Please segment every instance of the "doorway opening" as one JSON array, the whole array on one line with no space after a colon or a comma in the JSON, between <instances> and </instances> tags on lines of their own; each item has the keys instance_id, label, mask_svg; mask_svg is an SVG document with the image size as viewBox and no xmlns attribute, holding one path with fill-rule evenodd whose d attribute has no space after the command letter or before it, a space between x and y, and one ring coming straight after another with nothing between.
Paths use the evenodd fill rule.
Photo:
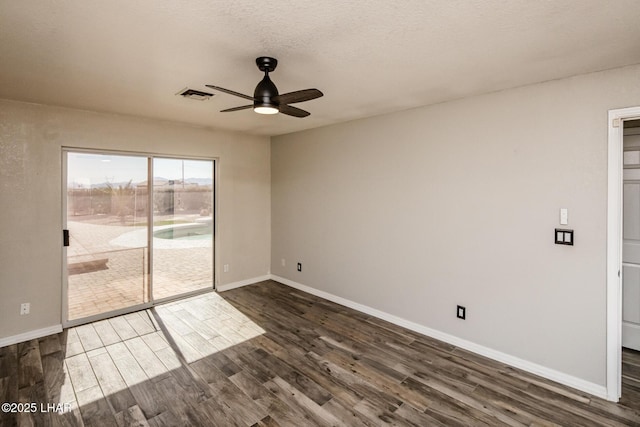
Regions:
<instances>
[{"instance_id":1,"label":"doorway opening","mask_svg":"<svg viewBox=\"0 0 640 427\"><path fill-rule=\"evenodd\" d=\"M627 278L633 277L635 267L631 266L629 262L623 263L623 259L630 254L625 254L623 248L623 217L624 207L623 203L625 188L623 175L629 177L637 172L626 172L636 168L624 168L625 163L632 167L634 153L625 154L624 145L624 131L625 123L640 119L640 106L622 109L610 110L608 116L608 158L607 225L607 284L606 288L607 300L607 337L606 396L608 400L617 402L622 395L622 348L623 298L622 279L626 269ZM630 191L631 187L627 187L626 192ZM640 160L637 165L640 171Z\"/></svg>"},{"instance_id":2,"label":"doorway opening","mask_svg":"<svg viewBox=\"0 0 640 427\"><path fill-rule=\"evenodd\" d=\"M622 258L622 322L621 329L622 359L621 402L640 410L640 332L640 120L628 120L623 122L623 224L622 237L623 241Z\"/></svg>"},{"instance_id":3,"label":"doorway opening","mask_svg":"<svg viewBox=\"0 0 640 427\"><path fill-rule=\"evenodd\" d=\"M215 160L209 159L164 157L145 154L63 149L64 175L63 218L65 233L64 267L65 289L63 305L64 314L63 325L68 327L150 307L157 303L214 290Z\"/></svg>"}]
</instances>

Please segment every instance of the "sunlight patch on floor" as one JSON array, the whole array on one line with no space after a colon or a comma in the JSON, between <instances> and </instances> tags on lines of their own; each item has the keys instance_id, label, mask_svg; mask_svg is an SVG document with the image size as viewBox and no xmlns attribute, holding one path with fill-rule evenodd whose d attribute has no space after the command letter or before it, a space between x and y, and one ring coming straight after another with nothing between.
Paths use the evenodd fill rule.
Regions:
<instances>
[{"instance_id":1,"label":"sunlight patch on floor","mask_svg":"<svg viewBox=\"0 0 640 427\"><path fill-rule=\"evenodd\" d=\"M65 370L65 378L63 387L64 401L83 406L109 396L113 396L151 380L157 381L172 371L211 355L230 348L264 334L265 330L215 292L213 292L157 306L153 309L147 310L72 328L67 331Z\"/></svg>"},{"instance_id":2,"label":"sunlight patch on floor","mask_svg":"<svg viewBox=\"0 0 640 427\"><path fill-rule=\"evenodd\" d=\"M155 312L156 316L154 320L160 324L160 328L164 327L168 335L163 338L172 341L187 363L191 363L202 358L234 346L243 342L257 337L266 331L216 293L207 294L156 307Z\"/></svg>"}]
</instances>

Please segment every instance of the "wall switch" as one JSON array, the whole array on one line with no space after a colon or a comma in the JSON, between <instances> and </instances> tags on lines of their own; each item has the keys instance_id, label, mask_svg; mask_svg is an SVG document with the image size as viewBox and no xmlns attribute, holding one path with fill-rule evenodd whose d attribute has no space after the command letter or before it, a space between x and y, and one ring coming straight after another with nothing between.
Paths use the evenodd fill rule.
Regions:
<instances>
[{"instance_id":1,"label":"wall switch","mask_svg":"<svg viewBox=\"0 0 640 427\"><path fill-rule=\"evenodd\" d=\"M225 272L225 273L229 272L229 264L224 264L223 268L223 272Z\"/></svg>"},{"instance_id":2,"label":"wall switch","mask_svg":"<svg viewBox=\"0 0 640 427\"><path fill-rule=\"evenodd\" d=\"M284 267L286 264L286 262L284 258L282 258L281 261L281 265Z\"/></svg>"},{"instance_id":3,"label":"wall switch","mask_svg":"<svg viewBox=\"0 0 640 427\"><path fill-rule=\"evenodd\" d=\"M466 319L466 308L462 306L458 305L457 308L457 318L462 319Z\"/></svg>"},{"instance_id":4,"label":"wall switch","mask_svg":"<svg viewBox=\"0 0 640 427\"><path fill-rule=\"evenodd\" d=\"M30 303L22 303L20 307L20 315L28 315L30 312Z\"/></svg>"},{"instance_id":5,"label":"wall switch","mask_svg":"<svg viewBox=\"0 0 640 427\"><path fill-rule=\"evenodd\" d=\"M297 271L301 272L302 270L302 265L301 263L297 263Z\"/></svg>"},{"instance_id":6,"label":"wall switch","mask_svg":"<svg viewBox=\"0 0 640 427\"><path fill-rule=\"evenodd\" d=\"M564 229L555 229L554 232L555 240L555 244L565 245L569 245L574 246L574 230Z\"/></svg>"},{"instance_id":7,"label":"wall switch","mask_svg":"<svg viewBox=\"0 0 640 427\"><path fill-rule=\"evenodd\" d=\"M568 209L565 208L561 208L560 211L560 224L563 225L567 225L568 223Z\"/></svg>"}]
</instances>

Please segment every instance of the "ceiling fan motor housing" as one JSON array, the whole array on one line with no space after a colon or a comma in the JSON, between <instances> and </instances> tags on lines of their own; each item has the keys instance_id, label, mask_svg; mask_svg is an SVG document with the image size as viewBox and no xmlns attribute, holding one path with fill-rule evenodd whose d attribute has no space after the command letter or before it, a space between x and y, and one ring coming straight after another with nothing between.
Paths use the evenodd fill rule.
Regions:
<instances>
[{"instance_id":1,"label":"ceiling fan motor housing","mask_svg":"<svg viewBox=\"0 0 640 427\"><path fill-rule=\"evenodd\" d=\"M274 83L270 79L267 72L265 70L265 75L263 79L259 82L255 89L254 94L254 107L269 107L278 108L278 103L277 103L271 99L279 95L278 91Z\"/></svg>"}]
</instances>

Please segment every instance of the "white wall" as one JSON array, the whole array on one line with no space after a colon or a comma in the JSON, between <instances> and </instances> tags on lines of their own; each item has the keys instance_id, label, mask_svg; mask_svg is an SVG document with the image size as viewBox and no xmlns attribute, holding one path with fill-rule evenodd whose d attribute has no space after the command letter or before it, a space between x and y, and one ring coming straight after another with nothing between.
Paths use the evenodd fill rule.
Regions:
<instances>
[{"instance_id":1,"label":"white wall","mask_svg":"<svg viewBox=\"0 0 640 427\"><path fill-rule=\"evenodd\" d=\"M97 113L0 100L0 339L55 325L61 323L62 267L62 189L61 146L145 152L181 156L205 156L219 159L218 263L230 265L230 272L224 273L218 268L219 285L265 276L269 272L270 256L270 139L132 117ZM19 316L21 302L31 302L31 315Z\"/></svg>"},{"instance_id":2,"label":"white wall","mask_svg":"<svg viewBox=\"0 0 640 427\"><path fill-rule=\"evenodd\" d=\"M607 109L640 105L639 66L634 66L534 85L392 114L272 138L272 273L308 286L600 386L605 386L606 316ZM553 238L561 207L569 209L569 227L575 230L575 246L554 245ZM467 321L455 317L457 303L467 307ZM303 272L295 271L297 261L303 262Z\"/></svg>"}]
</instances>

